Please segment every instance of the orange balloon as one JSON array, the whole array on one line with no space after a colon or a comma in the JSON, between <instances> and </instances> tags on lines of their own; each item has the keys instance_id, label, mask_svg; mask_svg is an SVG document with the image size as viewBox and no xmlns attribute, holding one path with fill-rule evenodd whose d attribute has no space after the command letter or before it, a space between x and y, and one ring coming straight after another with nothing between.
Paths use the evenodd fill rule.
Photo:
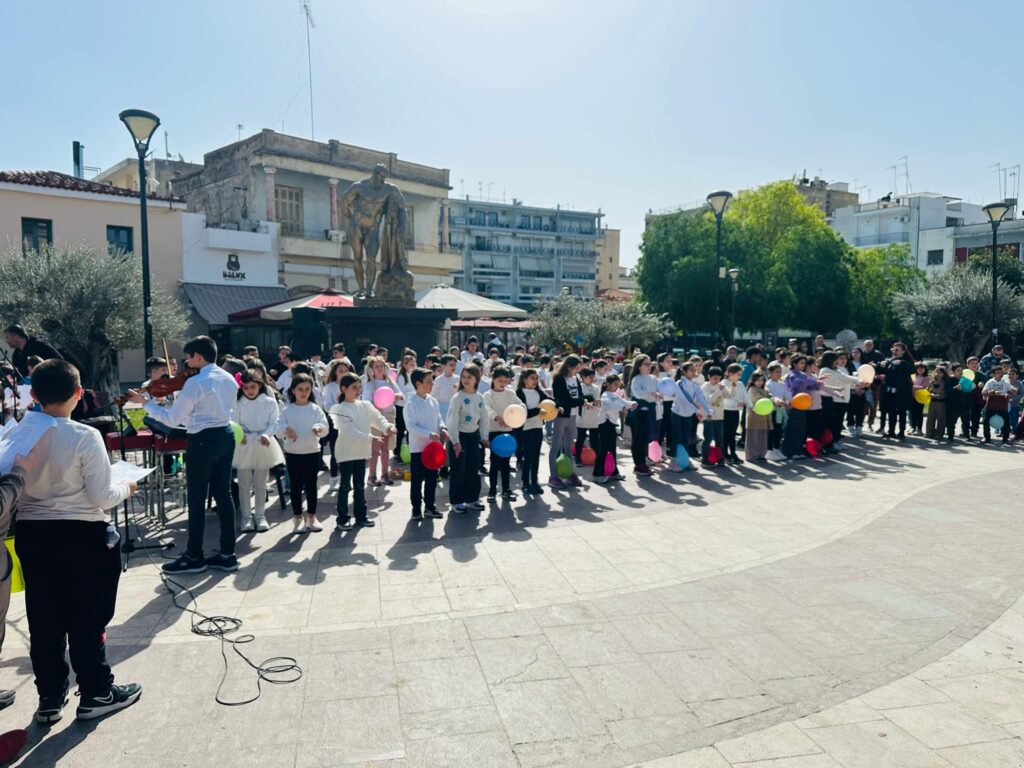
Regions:
<instances>
[{"instance_id":1,"label":"orange balloon","mask_svg":"<svg viewBox=\"0 0 1024 768\"><path fill-rule=\"evenodd\" d=\"M811 395L807 393L799 393L792 398L791 403L792 407L798 410L805 410L809 409L812 403Z\"/></svg>"}]
</instances>

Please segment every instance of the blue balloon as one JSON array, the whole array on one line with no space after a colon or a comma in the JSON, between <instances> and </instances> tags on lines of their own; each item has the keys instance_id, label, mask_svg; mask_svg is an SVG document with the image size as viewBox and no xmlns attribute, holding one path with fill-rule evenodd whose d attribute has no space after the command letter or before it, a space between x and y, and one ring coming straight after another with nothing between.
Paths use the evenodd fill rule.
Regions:
<instances>
[{"instance_id":1,"label":"blue balloon","mask_svg":"<svg viewBox=\"0 0 1024 768\"><path fill-rule=\"evenodd\" d=\"M494 454L500 457L510 457L516 452L516 439L510 434L501 434L493 439L490 444L491 449Z\"/></svg>"},{"instance_id":2,"label":"blue balloon","mask_svg":"<svg viewBox=\"0 0 1024 768\"><path fill-rule=\"evenodd\" d=\"M975 386L973 381L965 377L961 377L959 382L962 392L971 392Z\"/></svg>"},{"instance_id":3,"label":"blue balloon","mask_svg":"<svg viewBox=\"0 0 1024 768\"><path fill-rule=\"evenodd\" d=\"M690 463L690 457L685 446L681 444L678 445L675 459L677 466L682 469L688 468Z\"/></svg>"},{"instance_id":4,"label":"blue balloon","mask_svg":"<svg viewBox=\"0 0 1024 768\"><path fill-rule=\"evenodd\" d=\"M990 418L990 428L995 431L999 432L1003 429L1004 423L1003 417L999 414L993 414Z\"/></svg>"}]
</instances>

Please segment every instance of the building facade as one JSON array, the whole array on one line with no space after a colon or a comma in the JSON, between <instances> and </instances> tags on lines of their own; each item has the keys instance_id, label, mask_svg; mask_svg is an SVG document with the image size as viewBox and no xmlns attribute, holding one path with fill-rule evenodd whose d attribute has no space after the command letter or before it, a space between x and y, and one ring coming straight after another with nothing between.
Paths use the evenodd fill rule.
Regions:
<instances>
[{"instance_id":1,"label":"building facade","mask_svg":"<svg viewBox=\"0 0 1024 768\"><path fill-rule=\"evenodd\" d=\"M183 176L202 170L202 165L179 160L152 158L146 162L147 186L147 193L167 196L175 194L173 187L176 180ZM93 177L93 181L135 191L139 190L139 173L138 160L134 158L127 158Z\"/></svg>"},{"instance_id":2,"label":"building facade","mask_svg":"<svg viewBox=\"0 0 1024 768\"><path fill-rule=\"evenodd\" d=\"M56 172L40 171L0 172L0 239L4 250L26 254L50 244L58 248L84 246L97 250L117 248L127 253L137 252L141 247L139 240L140 207L138 193ZM148 234L152 285L154 291L161 291L185 301L180 285L182 277L182 218L185 208L183 200L156 197L148 204ZM127 381L143 380L145 372L142 350L121 351L121 378ZM5 318L4 322L16 322L18 318Z\"/></svg>"},{"instance_id":3,"label":"building facade","mask_svg":"<svg viewBox=\"0 0 1024 768\"><path fill-rule=\"evenodd\" d=\"M831 221L837 210L859 204L859 194L849 191L849 184L845 182L828 182L816 176L812 179L803 178L797 181L796 186L797 190L809 204L814 205L823 211L827 220Z\"/></svg>"},{"instance_id":4,"label":"building facade","mask_svg":"<svg viewBox=\"0 0 1024 768\"><path fill-rule=\"evenodd\" d=\"M620 229L601 228L601 234L596 243L596 292L619 289L620 257Z\"/></svg>"},{"instance_id":5,"label":"building facade","mask_svg":"<svg viewBox=\"0 0 1024 768\"><path fill-rule=\"evenodd\" d=\"M982 224L988 227L987 218L981 206L964 202L958 198L932 193L915 193L907 195L887 197L875 202L860 204L838 209L830 225L850 244L860 248L902 243L909 244L911 262L929 274L945 271L957 262L955 241L958 230L973 232L972 227Z\"/></svg>"},{"instance_id":6,"label":"building facade","mask_svg":"<svg viewBox=\"0 0 1024 768\"><path fill-rule=\"evenodd\" d=\"M366 178L377 163L388 167L388 181L401 188L408 211L406 242L409 265L417 290L450 280L460 263L458 255L446 252L438 246L437 226L449 189L449 171L399 160L398 155L334 142L318 142L280 134L268 129L205 155L202 170L175 180L174 191L187 200L190 211L205 213L207 227L255 232L272 222L277 228L279 279L294 296L328 287L343 292L356 291L352 258L337 203L350 183Z\"/></svg>"},{"instance_id":7,"label":"building facade","mask_svg":"<svg viewBox=\"0 0 1024 768\"><path fill-rule=\"evenodd\" d=\"M517 199L510 203L475 200L468 197L463 200L449 200L442 212L439 235L442 250L456 255L459 265L454 272L456 287L527 309L539 300L552 298L564 290L581 299L593 299L596 289L598 241L602 234L600 212L571 211L560 207L546 208L527 206Z\"/></svg>"}]
</instances>

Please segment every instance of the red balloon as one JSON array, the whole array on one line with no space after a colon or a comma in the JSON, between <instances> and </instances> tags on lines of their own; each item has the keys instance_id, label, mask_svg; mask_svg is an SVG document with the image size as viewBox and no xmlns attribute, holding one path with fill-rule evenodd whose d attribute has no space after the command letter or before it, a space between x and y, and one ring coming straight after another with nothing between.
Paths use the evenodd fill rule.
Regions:
<instances>
[{"instance_id":1,"label":"red balloon","mask_svg":"<svg viewBox=\"0 0 1024 768\"><path fill-rule=\"evenodd\" d=\"M580 456L582 464L588 466L592 466L596 459L596 452L589 446L584 446Z\"/></svg>"},{"instance_id":2,"label":"red balloon","mask_svg":"<svg viewBox=\"0 0 1024 768\"><path fill-rule=\"evenodd\" d=\"M716 464L722 461L723 457L722 450L716 445L710 447L708 453L708 461L711 463Z\"/></svg>"},{"instance_id":3,"label":"red balloon","mask_svg":"<svg viewBox=\"0 0 1024 768\"><path fill-rule=\"evenodd\" d=\"M438 470L444 465L446 458L446 452L441 442L437 441L432 441L425 446L420 457L425 468L429 470Z\"/></svg>"},{"instance_id":4,"label":"red balloon","mask_svg":"<svg viewBox=\"0 0 1024 768\"><path fill-rule=\"evenodd\" d=\"M822 432L821 443L823 447L827 447L831 445L834 440L832 432L828 429L824 429Z\"/></svg>"},{"instance_id":5,"label":"red balloon","mask_svg":"<svg viewBox=\"0 0 1024 768\"><path fill-rule=\"evenodd\" d=\"M807 438L805 444L805 450L812 458L816 458L819 456L822 449L822 443L812 438Z\"/></svg>"}]
</instances>

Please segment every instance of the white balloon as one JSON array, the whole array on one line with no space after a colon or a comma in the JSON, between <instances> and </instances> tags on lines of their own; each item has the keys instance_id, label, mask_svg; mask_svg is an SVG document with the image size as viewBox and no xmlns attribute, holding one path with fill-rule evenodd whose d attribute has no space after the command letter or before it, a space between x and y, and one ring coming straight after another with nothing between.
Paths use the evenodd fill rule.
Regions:
<instances>
[{"instance_id":1,"label":"white balloon","mask_svg":"<svg viewBox=\"0 0 1024 768\"><path fill-rule=\"evenodd\" d=\"M527 409L521 404L512 403L503 412L503 419L506 425L512 428L518 428L524 425L527 419Z\"/></svg>"}]
</instances>

